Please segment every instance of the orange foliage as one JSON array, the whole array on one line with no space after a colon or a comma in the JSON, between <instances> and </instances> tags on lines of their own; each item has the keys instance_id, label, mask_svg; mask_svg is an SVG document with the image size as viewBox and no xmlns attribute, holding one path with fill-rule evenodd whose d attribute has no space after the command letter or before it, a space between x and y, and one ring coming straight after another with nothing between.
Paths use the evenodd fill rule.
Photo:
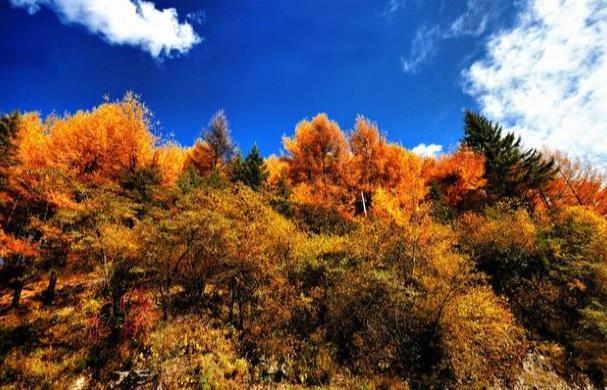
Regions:
<instances>
[{"instance_id":1,"label":"orange foliage","mask_svg":"<svg viewBox=\"0 0 607 390\"><path fill-rule=\"evenodd\" d=\"M404 218L409 218L413 214L419 212L423 201L427 193L427 189L423 182L421 174L422 170L422 160L416 155L395 144L387 144L385 150L384 177L389 179L380 186L376 187L373 196L373 208L380 214L386 212L397 219ZM398 218L394 213L404 215Z\"/></svg>"},{"instance_id":2,"label":"orange foliage","mask_svg":"<svg viewBox=\"0 0 607 390\"><path fill-rule=\"evenodd\" d=\"M607 177L601 172L593 168L590 164L582 162L580 159L571 159L562 153L556 152L551 155L555 160L558 167L558 172L556 176L547 186L544 194L550 204L554 207L560 208L568 206L579 205L588 206L598 213L603 215L607 215Z\"/></svg>"},{"instance_id":3,"label":"orange foliage","mask_svg":"<svg viewBox=\"0 0 607 390\"><path fill-rule=\"evenodd\" d=\"M326 114L319 114L310 121L304 120L296 126L294 138L285 137L283 141L285 149L290 153L288 174L295 186L305 182L307 189L299 191L294 188L294 195L297 200L306 203L313 202L340 204L345 199L344 186L347 181L347 166L350 156L346 139L343 133L336 122L330 121ZM313 194L315 195L313 200L308 197Z\"/></svg>"},{"instance_id":4,"label":"orange foliage","mask_svg":"<svg viewBox=\"0 0 607 390\"><path fill-rule=\"evenodd\" d=\"M51 147L47 129L55 118L51 118L43 124L38 113L25 113L19 117L18 129L16 140L16 164L10 167L8 185L13 198L17 198L25 204L35 202L46 202L63 207L71 206L70 196L66 194L64 183L62 182L63 170L53 166L52 158L55 154ZM0 195L6 202L10 201L10 194Z\"/></svg>"},{"instance_id":5,"label":"orange foliage","mask_svg":"<svg viewBox=\"0 0 607 390\"><path fill-rule=\"evenodd\" d=\"M192 166L197 169L200 174L206 174L212 171L215 167L215 159L214 154L210 146L206 142L198 140L194 146L189 149L186 164L186 166Z\"/></svg>"},{"instance_id":6,"label":"orange foliage","mask_svg":"<svg viewBox=\"0 0 607 390\"><path fill-rule=\"evenodd\" d=\"M380 133L376 125L362 116L357 117L355 129L347 140L337 124L329 119L325 114L319 114L311 121L303 121L298 124L293 138L284 138L284 147L291 155L287 160L289 177L294 186L292 198L297 202L318 204L326 206L336 206L343 211L350 210L353 203L359 201L361 194L365 193L367 207L371 207L373 193L380 189L386 190L409 210L418 205L427 192L421 175L422 161L418 156L406 150L400 145L388 143Z\"/></svg>"},{"instance_id":7,"label":"orange foliage","mask_svg":"<svg viewBox=\"0 0 607 390\"><path fill-rule=\"evenodd\" d=\"M380 187L392 187L396 186L398 182L402 181L402 166L400 166L403 150L396 145L387 143L385 137L380 134L376 124L361 116L356 119L354 132L350 136L350 145L353 155L352 163L353 177L356 186L360 191L371 192Z\"/></svg>"},{"instance_id":8,"label":"orange foliage","mask_svg":"<svg viewBox=\"0 0 607 390\"><path fill-rule=\"evenodd\" d=\"M144 166L150 162L152 157L155 138L148 129L148 109L131 94L127 94L122 101L115 103L106 103L89 112L80 111L72 116L52 121L49 131L49 159L55 164L60 166L78 178L87 181L99 181L116 180L123 174L125 170Z\"/></svg>"},{"instance_id":9,"label":"orange foliage","mask_svg":"<svg viewBox=\"0 0 607 390\"><path fill-rule=\"evenodd\" d=\"M45 132L45 126L42 122L38 113L26 113L20 116L20 120L17 144L18 144L17 155L17 159L24 169L32 169L47 166L50 153L49 148L49 140Z\"/></svg>"},{"instance_id":10,"label":"orange foliage","mask_svg":"<svg viewBox=\"0 0 607 390\"><path fill-rule=\"evenodd\" d=\"M402 202L407 202L411 204L417 204L425 195L427 191L421 175L423 166L422 161L417 155L396 144L390 144L387 148L386 176L392 180L383 185L387 188L393 188Z\"/></svg>"},{"instance_id":11,"label":"orange foliage","mask_svg":"<svg viewBox=\"0 0 607 390\"><path fill-rule=\"evenodd\" d=\"M473 202L477 201L480 195L479 190L482 189L486 182L484 175L484 159L482 155L477 154L470 150L463 148L459 148L455 153L444 155L439 160L427 160L424 170L423 175L428 185L435 183L439 186L448 203L453 206L469 205Z\"/></svg>"},{"instance_id":12,"label":"orange foliage","mask_svg":"<svg viewBox=\"0 0 607 390\"><path fill-rule=\"evenodd\" d=\"M6 257L14 255L22 255L28 257L36 257L38 254L38 246L30 241L22 239L18 239L11 235L4 232L0 226L0 257Z\"/></svg>"}]
</instances>

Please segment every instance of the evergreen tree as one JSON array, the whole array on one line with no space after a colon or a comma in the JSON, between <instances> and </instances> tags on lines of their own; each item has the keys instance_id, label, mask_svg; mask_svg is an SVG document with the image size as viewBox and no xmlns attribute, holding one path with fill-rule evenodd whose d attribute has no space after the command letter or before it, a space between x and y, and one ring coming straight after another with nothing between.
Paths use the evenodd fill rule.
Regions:
<instances>
[{"instance_id":1,"label":"evergreen tree","mask_svg":"<svg viewBox=\"0 0 607 390\"><path fill-rule=\"evenodd\" d=\"M268 172L263 158L261 155L257 145L253 145L253 146L246 158L245 163L247 170L247 175L245 183L255 190L259 189L266 181L268 177Z\"/></svg>"},{"instance_id":2,"label":"evergreen tree","mask_svg":"<svg viewBox=\"0 0 607 390\"><path fill-rule=\"evenodd\" d=\"M190 166L182 173L178 180L177 185L179 189L180 189L182 193L188 193L201 186L203 182L203 178L195 167Z\"/></svg>"},{"instance_id":3,"label":"evergreen tree","mask_svg":"<svg viewBox=\"0 0 607 390\"><path fill-rule=\"evenodd\" d=\"M5 189L7 176L7 169L15 163L15 158L16 148L15 141L17 134L20 115L16 112L0 116L0 191Z\"/></svg>"},{"instance_id":4,"label":"evergreen tree","mask_svg":"<svg viewBox=\"0 0 607 390\"><path fill-rule=\"evenodd\" d=\"M244 160L243 160L239 152L232 161L231 179L235 182L241 182L255 190L259 190L266 181L268 177L268 172L263 158L260 153L258 146L254 145Z\"/></svg>"},{"instance_id":5,"label":"evergreen tree","mask_svg":"<svg viewBox=\"0 0 607 390\"><path fill-rule=\"evenodd\" d=\"M509 199L518 202L526 203L553 177L556 172L553 159L545 160L540 152L534 149L523 149L521 145L521 138L516 136L512 133L503 134L503 129L499 124L493 123L481 115L466 111L465 116L465 135L462 142L485 157L485 176L487 180L486 188L487 194L492 201L503 199Z\"/></svg>"}]
</instances>

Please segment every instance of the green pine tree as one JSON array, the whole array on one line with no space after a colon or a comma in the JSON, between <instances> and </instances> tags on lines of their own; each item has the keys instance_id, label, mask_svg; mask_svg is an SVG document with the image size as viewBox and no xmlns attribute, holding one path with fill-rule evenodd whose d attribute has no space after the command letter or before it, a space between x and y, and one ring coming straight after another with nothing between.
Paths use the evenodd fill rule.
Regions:
<instances>
[{"instance_id":1,"label":"green pine tree","mask_svg":"<svg viewBox=\"0 0 607 390\"><path fill-rule=\"evenodd\" d=\"M16 163L15 159L16 149L15 141L17 136L20 115L17 111L11 114L2 115L0 118L0 192L5 188L7 176L7 169Z\"/></svg>"},{"instance_id":2,"label":"green pine tree","mask_svg":"<svg viewBox=\"0 0 607 390\"><path fill-rule=\"evenodd\" d=\"M268 174L265 162L258 149L257 145L253 145L245 160L246 171L246 175L245 184L256 190L262 187L262 186L266 181L268 177Z\"/></svg>"},{"instance_id":3,"label":"green pine tree","mask_svg":"<svg viewBox=\"0 0 607 390\"><path fill-rule=\"evenodd\" d=\"M198 171L198 170L191 166L189 166L181 175L177 183L178 187L182 193L188 193L194 190L202 185L204 180Z\"/></svg>"},{"instance_id":4,"label":"green pine tree","mask_svg":"<svg viewBox=\"0 0 607 390\"><path fill-rule=\"evenodd\" d=\"M241 154L238 150L235 155L230 162L229 171L230 178L232 182L240 182L245 183L247 175L247 168L246 163Z\"/></svg>"},{"instance_id":5,"label":"green pine tree","mask_svg":"<svg viewBox=\"0 0 607 390\"><path fill-rule=\"evenodd\" d=\"M485 155L485 174L487 181L486 190L490 201L508 200L525 204L529 202L531 197L536 195L541 189L556 173L554 160L546 160L539 151L532 149L524 149L521 145L521 138L516 136L512 133L503 134L503 129L499 124L493 123L481 115L466 110L465 117L465 135L462 142L475 151Z\"/></svg>"},{"instance_id":6,"label":"green pine tree","mask_svg":"<svg viewBox=\"0 0 607 390\"><path fill-rule=\"evenodd\" d=\"M267 180L268 174L265 162L257 146L254 145L244 160L243 159L239 152L232 160L230 174L232 182L241 182L255 190L259 190Z\"/></svg>"}]
</instances>

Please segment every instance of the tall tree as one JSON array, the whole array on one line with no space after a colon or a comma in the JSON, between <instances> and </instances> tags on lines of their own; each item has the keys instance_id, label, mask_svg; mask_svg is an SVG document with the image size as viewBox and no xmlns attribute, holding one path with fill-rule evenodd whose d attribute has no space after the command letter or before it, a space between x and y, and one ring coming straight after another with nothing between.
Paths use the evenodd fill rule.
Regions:
<instances>
[{"instance_id":1,"label":"tall tree","mask_svg":"<svg viewBox=\"0 0 607 390\"><path fill-rule=\"evenodd\" d=\"M293 196L304 203L316 203L325 206L331 206L342 202L347 196L345 189L348 173L348 162L350 155L346 138L336 122L330 120L326 114L319 114L311 120L303 120L297 125L293 138L283 137L283 143L286 150L290 155L288 162L289 177L294 186Z\"/></svg>"},{"instance_id":2,"label":"tall tree","mask_svg":"<svg viewBox=\"0 0 607 390\"><path fill-rule=\"evenodd\" d=\"M19 156L20 141L22 128L22 117L18 112L0 117L0 268L0 285L13 288L12 307L19 305L22 290L26 282L34 276L39 256L38 246L40 237L39 233L30 223L33 218L42 218L48 216L49 209L48 205L44 200L41 189L22 168Z\"/></svg>"},{"instance_id":3,"label":"tall tree","mask_svg":"<svg viewBox=\"0 0 607 390\"><path fill-rule=\"evenodd\" d=\"M364 117L360 116L356 119L353 132L349 136L349 145L352 152L352 158L349 163L350 183L355 190L356 204L357 211L361 212L372 207L373 199L373 193L380 188L398 191L407 196L418 192L424 185L421 179L421 160L417 156L395 143L389 143L379 130L377 124Z\"/></svg>"},{"instance_id":4,"label":"tall tree","mask_svg":"<svg viewBox=\"0 0 607 390\"><path fill-rule=\"evenodd\" d=\"M556 173L553 159L546 160L542 154L533 148L525 149L521 146L521 138L516 136L512 133L503 134L503 128L498 124L490 121L481 115L466 110L465 117L465 135L462 141L466 146L485 156L485 176L487 180L486 190L489 197L494 201L507 198L527 204Z\"/></svg>"},{"instance_id":5,"label":"tall tree","mask_svg":"<svg viewBox=\"0 0 607 390\"><path fill-rule=\"evenodd\" d=\"M227 118L223 110L220 110L212 117L208 125L208 127L204 132L203 138L210 148L212 153L213 166L216 167L222 163L227 161L232 157L235 152L235 147L231 138Z\"/></svg>"}]
</instances>

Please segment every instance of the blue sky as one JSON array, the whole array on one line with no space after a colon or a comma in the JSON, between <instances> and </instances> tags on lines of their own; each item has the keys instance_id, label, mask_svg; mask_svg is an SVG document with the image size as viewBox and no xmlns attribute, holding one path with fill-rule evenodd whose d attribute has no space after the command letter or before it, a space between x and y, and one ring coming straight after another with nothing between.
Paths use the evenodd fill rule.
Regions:
<instances>
[{"instance_id":1,"label":"blue sky","mask_svg":"<svg viewBox=\"0 0 607 390\"><path fill-rule=\"evenodd\" d=\"M350 129L358 113L375 120L390 139L411 148L421 143L442 145L445 151L454 146L462 135L462 109L467 108L483 111L529 139L532 146L551 145L555 133L542 128L542 115L549 118L555 112L525 106L524 98L535 94L552 106L568 103L572 89L581 91L577 102L587 102L588 92L581 89L596 77L598 82L605 68L605 37L599 36L599 46L573 42L559 43L578 53L581 44L591 62L585 61L573 67L565 62L557 71L566 74L554 95L547 88L554 83L554 71L532 61L555 62L551 26L562 23L569 13L582 12L570 23L579 35L589 34L578 21L595 14L597 32L607 25L606 0L423 0L235 1L188 0L170 1L105 0L104 7L94 7L100 0L0 0L0 77L3 81L0 112L38 110L44 115L91 108L102 102L105 94L116 100L128 90L136 91L154 113L163 133L172 133L183 145L191 145L215 110L226 109L234 139L245 152L255 141L266 155L280 152L282 134L291 135L298 121L324 111L345 130ZM568 148L561 139L556 146L580 154L594 153L601 159L607 146L603 140L599 150L596 144L607 128L602 124L594 130L594 138ZM590 91L597 99L585 113L589 124L602 116L604 88ZM524 39L539 29L539 53L529 52ZM563 118L550 126L567 128L569 118ZM504 71L521 66L530 69L527 73ZM515 87L522 87L521 96L510 93ZM530 106L543 105L537 100L525 103ZM519 58L532 63L517 64Z\"/></svg>"}]
</instances>

